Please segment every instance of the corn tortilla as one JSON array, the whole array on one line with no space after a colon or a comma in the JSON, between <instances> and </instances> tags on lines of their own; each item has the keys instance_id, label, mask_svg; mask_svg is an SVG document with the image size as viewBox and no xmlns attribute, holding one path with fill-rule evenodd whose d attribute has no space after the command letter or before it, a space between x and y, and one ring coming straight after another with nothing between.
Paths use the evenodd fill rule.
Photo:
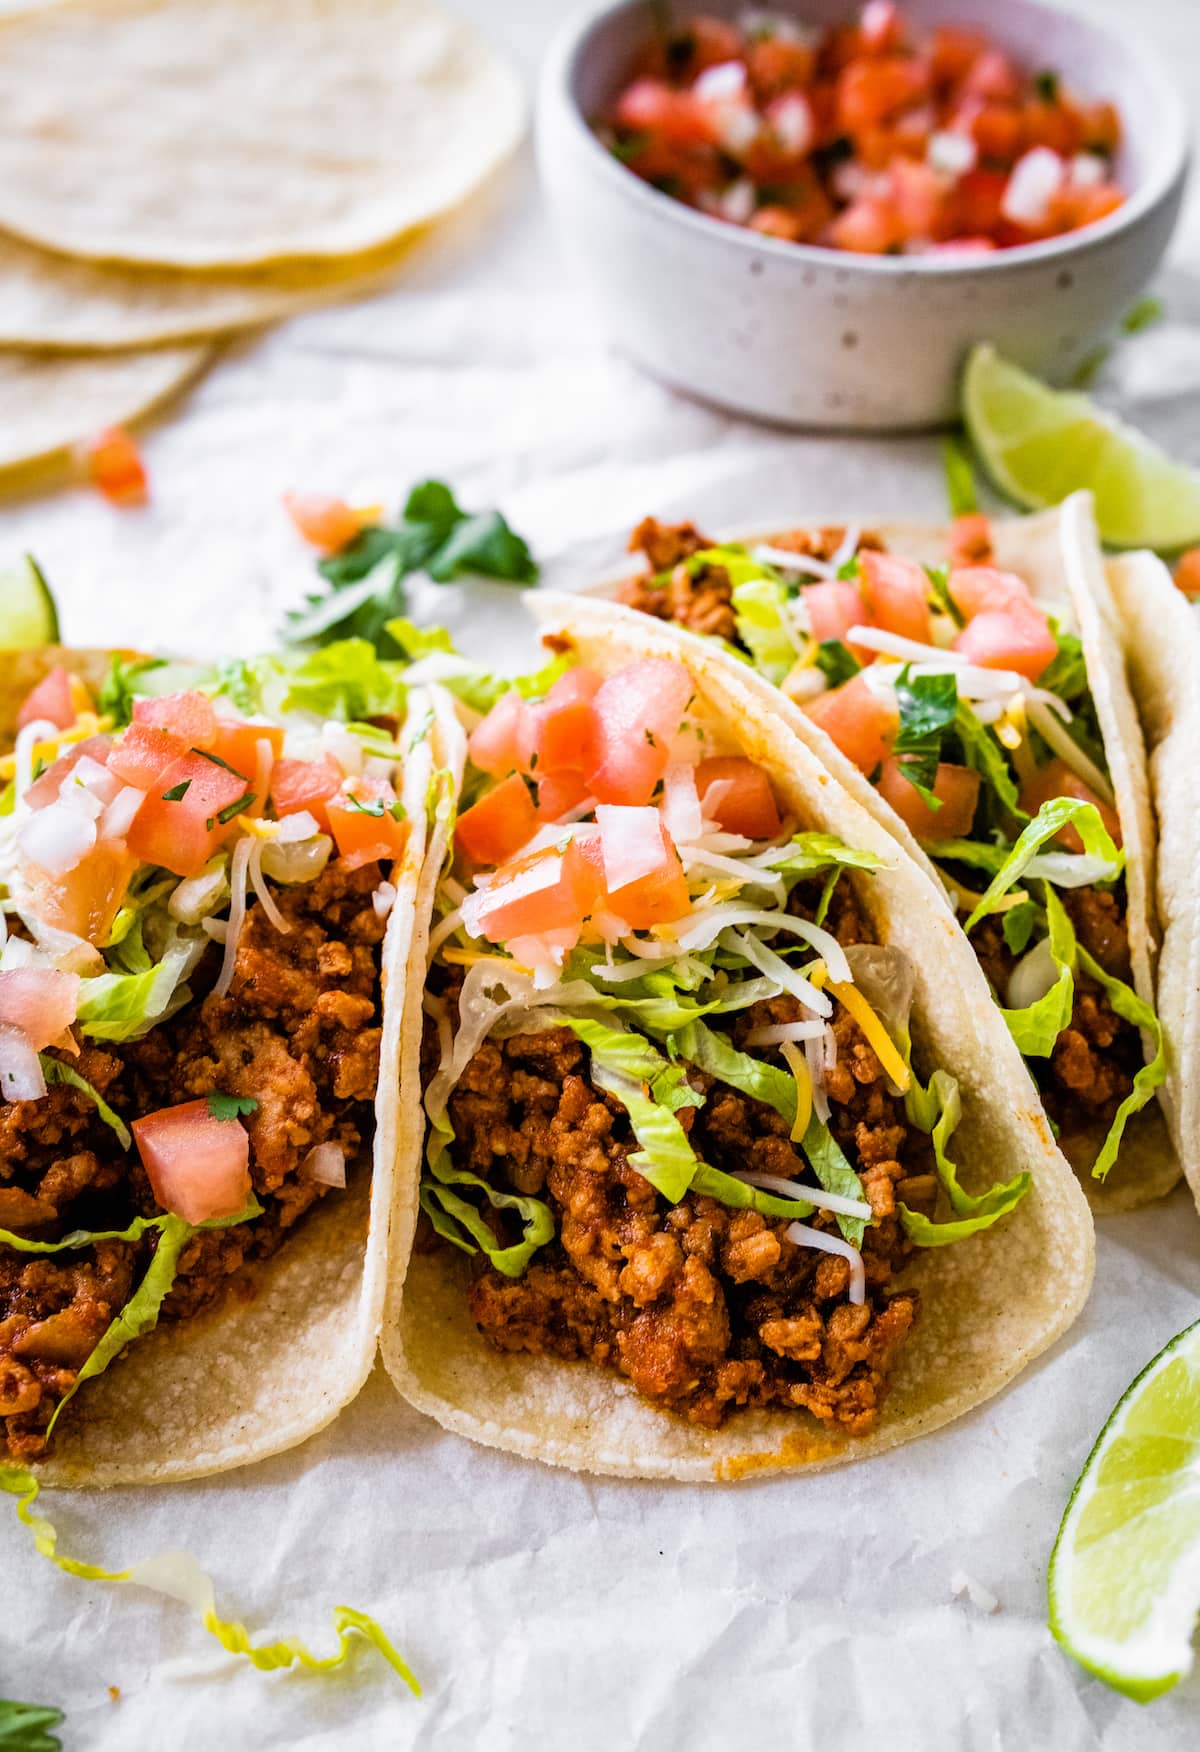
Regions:
<instances>
[{"instance_id":1,"label":"corn tortilla","mask_svg":"<svg viewBox=\"0 0 1200 1752\"><path fill-rule=\"evenodd\" d=\"M524 100L514 73L466 25L423 0L65 0L59 5L0 21L0 227L48 248L105 261L207 269L246 267L299 258L343 257L371 250L434 218L461 200L515 145L523 128Z\"/></svg>"},{"instance_id":2,"label":"corn tortilla","mask_svg":"<svg viewBox=\"0 0 1200 1752\"><path fill-rule=\"evenodd\" d=\"M741 1411L719 1430L704 1429L649 1405L617 1374L589 1363L496 1352L473 1327L464 1291L466 1267L452 1248L408 1255L417 1198L417 1171L396 1189L391 1274L382 1338L384 1360L400 1393L445 1427L485 1444L576 1470L665 1480L730 1481L761 1472L830 1466L868 1457L944 1425L991 1397L1068 1328L1086 1299L1093 1268L1092 1219L1074 1176L1055 1147L1038 1101L972 952L924 873L793 733L774 707L774 690L745 668L691 637L608 602L541 594L529 603L542 630L566 640L584 663L603 672L652 654L682 660L735 746L766 767L779 797L805 828L821 829L881 856L881 868L855 885L884 942L907 950L917 969L913 1024L915 1062L925 1068L934 1060L961 1081L965 1119L955 1135L965 1183L974 1189L1027 1168L1034 1186L1012 1215L966 1242L928 1252L914 1270L923 1292L922 1317L903 1351L875 1432L858 1440L828 1430L805 1412ZM460 728L449 716L442 723L440 761L461 779L465 749ZM446 826L432 831L428 868L439 868L448 843Z\"/></svg>"}]
</instances>

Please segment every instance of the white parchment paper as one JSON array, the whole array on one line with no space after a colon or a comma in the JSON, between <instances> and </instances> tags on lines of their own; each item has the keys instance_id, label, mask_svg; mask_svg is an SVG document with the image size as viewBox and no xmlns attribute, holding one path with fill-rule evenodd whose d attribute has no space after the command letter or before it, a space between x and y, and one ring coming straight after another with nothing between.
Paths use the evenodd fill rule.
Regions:
<instances>
[{"instance_id":1,"label":"white parchment paper","mask_svg":"<svg viewBox=\"0 0 1200 1752\"><path fill-rule=\"evenodd\" d=\"M1095 1295L1074 1332L1010 1391L946 1433L838 1474L713 1489L652 1487L571 1477L473 1448L408 1411L379 1372L335 1427L298 1451L250 1471L180 1489L46 1498L68 1552L116 1567L164 1548L188 1546L213 1570L221 1611L245 1617L257 1637L300 1632L322 1651L333 1646L327 1608L344 1601L376 1613L426 1685L417 1703L365 1649L344 1678L256 1674L223 1656L184 1609L132 1589L65 1580L37 1559L10 1509L0 1511L0 1694L60 1704L66 1748L434 1748L441 1752L755 1747L950 1752L1185 1748L1200 1739L1200 1678L1144 1710L1089 1680L1057 1651L1045 1627L1044 1569L1070 1486L1112 1404L1143 1363L1198 1312L1200 1223L1180 1192L1156 1209L1101 1225ZM372 303L326 312L238 345L145 445L155 496L148 510L118 514L89 492L64 491L0 508L0 553L34 550L56 587L69 639L211 652L262 648L311 580L311 563L278 508L284 489L310 486L392 504L415 479L446 476L471 506L499 502L543 558L548 583L566 584L615 566L627 531L644 513L699 515L717 528L798 511L939 515L944 502L932 440L833 440L755 429L669 394L608 354L558 257L526 156L473 209L420 249L402 283ZM1200 461L1200 234L1194 200L1163 284L1170 319L1124 347L1107 372L1108 392L1185 456ZM470 650L519 664L529 653L518 598L499 587L429 591L415 606L448 622ZM560 9L555 0L473 1L468 10L532 72ZM1154 0L1137 14L1200 97L1200 33L1192 0ZM968 1579L998 1603L991 1613L951 1590ZM1118 0L1089 8L1129 20Z\"/></svg>"}]
</instances>

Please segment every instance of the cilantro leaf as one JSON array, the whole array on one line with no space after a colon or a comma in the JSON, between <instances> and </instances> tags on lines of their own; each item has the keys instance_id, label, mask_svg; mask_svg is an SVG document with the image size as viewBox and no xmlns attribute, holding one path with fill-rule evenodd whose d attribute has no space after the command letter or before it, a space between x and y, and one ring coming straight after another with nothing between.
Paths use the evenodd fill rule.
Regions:
<instances>
[{"instance_id":1,"label":"cilantro leaf","mask_svg":"<svg viewBox=\"0 0 1200 1752\"><path fill-rule=\"evenodd\" d=\"M49 1732L64 1720L63 1712L55 1708L0 1699L0 1749L4 1752L59 1752L61 1743L57 1736Z\"/></svg>"},{"instance_id":2,"label":"cilantro leaf","mask_svg":"<svg viewBox=\"0 0 1200 1752\"><path fill-rule=\"evenodd\" d=\"M215 1119L223 1121L235 1119L252 1114L258 1109L258 1101L254 1098L231 1096L216 1092L210 1092L206 1098L209 1113Z\"/></svg>"},{"instance_id":3,"label":"cilantro leaf","mask_svg":"<svg viewBox=\"0 0 1200 1752\"><path fill-rule=\"evenodd\" d=\"M108 674L99 691L97 705L99 713L112 717L115 730L130 724L134 698L138 690L134 684L138 677L154 670L166 667L165 660L158 658L138 658L127 661L117 654L113 655Z\"/></svg>"},{"instance_id":4,"label":"cilantro leaf","mask_svg":"<svg viewBox=\"0 0 1200 1752\"><path fill-rule=\"evenodd\" d=\"M843 641L837 639L821 640L814 662L829 684L830 688L834 688L851 679L860 671L861 665Z\"/></svg>"},{"instance_id":5,"label":"cilantro leaf","mask_svg":"<svg viewBox=\"0 0 1200 1752\"><path fill-rule=\"evenodd\" d=\"M964 617L949 593L948 584L949 567L945 566L928 566L923 567L930 582L930 601L936 609L950 618L956 626L961 627L965 624Z\"/></svg>"},{"instance_id":6,"label":"cilantro leaf","mask_svg":"<svg viewBox=\"0 0 1200 1752\"><path fill-rule=\"evenodd\" d=\"M903 773L932 809L941 806L933 793L944 734L956 723L958 706L957 687L952 673L911 677L911 665L905 664L895 684L895 694L901 723L893 747Z\"/></svg>"},{"instance_id":7,"label":"cilantro leaf","mask_svg":"<svg viewBox=\"0 0 1200 1752\"><path fill-rule=\"evenodd\" d=\"M369 525L345 548L319 562L318 568L330 589L309 594L305 608L289 612L286 636L289 642L322 645L336 639L362 638L386 655L395 655L396 645L386 623L404 616L407 603L404 579L419 570L440 584L472 572L520 585L532 583L538 571L527 544L497 511L466 512L443 482L427 481L411 489L400 520L395 526Z\"/></svg>"}]
</instances>

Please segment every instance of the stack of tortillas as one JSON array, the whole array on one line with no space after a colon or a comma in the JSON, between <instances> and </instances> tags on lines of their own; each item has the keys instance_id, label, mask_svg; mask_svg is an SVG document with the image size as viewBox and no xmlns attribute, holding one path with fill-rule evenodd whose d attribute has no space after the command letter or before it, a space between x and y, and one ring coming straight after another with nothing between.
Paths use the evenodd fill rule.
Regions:
<instances>
[{"instance_id":1,"label":"stack of tortillas","mask_svg":"<svg viewBox=\"0 0 1200 1752\"><path fill-rule=\"evenodd\" d=\"M424 0L57 0L25 9L20 0L0 2L0 484L53 462L95 431L148 413L205 367L220 336L377 285L398 267L414 234L462 201L513 147L523 128L523 96L513 72L466 25Z\"/></svg>"}]
</instances>

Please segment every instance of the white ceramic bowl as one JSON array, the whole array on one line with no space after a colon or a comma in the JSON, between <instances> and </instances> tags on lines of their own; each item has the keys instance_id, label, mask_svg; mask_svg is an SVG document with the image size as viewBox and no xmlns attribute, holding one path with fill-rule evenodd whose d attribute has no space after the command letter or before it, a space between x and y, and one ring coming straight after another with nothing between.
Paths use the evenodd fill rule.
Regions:
<instances>
[{"instance_id":1,"label":"white ceramic bowl","mask_svg":"<svg viewBox=\"0 0 1200 1752\"><path fill-rule=\"evenodd\" d=\"M1055 68L1080 94L1117 103L1125 131L1116 171L1128 197L1118 212L1082 231L978 259L871 257L775 240L714 220L653 189L618 163L587 126L626 77L632 53L653 27L649 0L584 9L566 25L548 54L538 99L537 144L543 185L571 252L590 283L616 346L668 384L735 410L790 425L868 430L929 427L956 417L958 372L969 345L982 339L1051 382L1064 382L1143 291L1160 261L1178 216L1188 165L1188 131L1182 102L1167 75L1134 33L1119 39L1089 21L1028 0L906 0L905 15L919 35L941 22L979 25L1025 66ZM817 27L855 13L853 0L779 0L780 6ZM675 0L678 18L693 10L734 16L745 0Z\"/></svg>"}]
</instances>

